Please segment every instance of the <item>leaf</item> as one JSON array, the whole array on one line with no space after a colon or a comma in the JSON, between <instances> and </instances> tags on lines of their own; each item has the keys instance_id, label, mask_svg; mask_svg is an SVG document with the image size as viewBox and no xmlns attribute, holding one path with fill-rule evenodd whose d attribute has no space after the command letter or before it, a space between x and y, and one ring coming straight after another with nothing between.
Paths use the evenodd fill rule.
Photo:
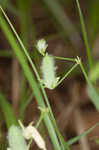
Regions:
<instances>
[{"instance_id":1,"label":"leaf","mask_svg":"<svg viewBox=\"0 0 99 150\"><path fill-rule=\"evenodd\" d=\"M97 81L95 80L99 79L99 62L97 62L92 69L89 74L89 79L92 81Z\"/></svg>"},{"instance_id":2,"label":"leaf","mask_svg":"<svg viewBox=\"0 0 99 150\"><path fill-rule=\"evenodd\" d=\"M95 106L98 111L99 109L99 95L94 87L90 85L90 86L87 87L87 91L88 95Z\"/></svg>"},{"instance_id":3,"label":"leaf","mask_svg":"<svg viewBox=\"0 0 99 150\"><path fill-rule=\"evenodd\" d=\"M13 124L17 125L17 121L15 115L11 106L5 98L1 92L0 95L0 106L4 115L4 117L6 124L8 128Z\"/></svg>"}]
</instances>

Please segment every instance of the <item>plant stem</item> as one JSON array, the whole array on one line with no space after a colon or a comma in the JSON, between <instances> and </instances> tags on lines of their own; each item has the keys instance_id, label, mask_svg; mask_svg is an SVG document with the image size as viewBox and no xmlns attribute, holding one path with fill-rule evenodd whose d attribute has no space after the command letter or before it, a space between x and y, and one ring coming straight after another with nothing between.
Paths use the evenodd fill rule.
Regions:
<instances>
[{"instance_id":1,"label":"plant stem","mask_svg":"<svg viewBox=\"0 0 99 150\"><path fill-rule=\"evenodd\" d=\"M41 112L40 118L39 119L36 125L35 124L35 128L38 128L40 124L44 117L45 113L46 112Z\"/></svg>"},{"instance_id":2,"label":"plant stem","mask_svg":"<svg viewBox=\"0 0 99 150\"><path fill-rule=\"evenodd\" d=\"M79 1L77 0L76 1L79 14L80 20L82 31L83 36L86 48L86 50L88 58L89 67L91 70L93 62L92 59L91 52L89 46L87 35L86 29L85 26L83 17L79 3Z\"/></svg>"},{"instance_id":3,"label":"plant stem","mask_svg":"<svg viewBox=\"0 0 99 150\"><path fill-rule=\"evenodd\" d=\"M82 62L79 64L82 71L86 80L89 86L90 84L91 86L91 83L86 72L82 63Z\"/></svg>"},{"instance_id":4,"label":"plant stem","mask_svg":"<svg viewBox=\"0 0 99 150\"><path fill-rule=\"evenodd\" d=\"M78 66L77 62L74 66L73 64L73 66L62 78L58 83L56 87L60 84L61 84L64 79Z\"/></svg>"},{"instance_id":5,"label":"plant stem","mask_svg":"<svg viewBox=\"0 0 99 150\"><path fill-rule=\"evenodd\" d=\"M52 56L56 59L63 60L67 61L65 60L75 62L75 59L73 58L67 58L55 56Z\"/></svg>"},{"instance_id":6,"label":"plant stem","mask_svg":"<svg viewBox=\"0 0 99 150\"><path fill-rule=\"evenodd\" d=\"M27 150L31 149L30 148L31 143L32 144L33 139L30 139L29 143L28 144Z\"/></svg>"}]
</instances>

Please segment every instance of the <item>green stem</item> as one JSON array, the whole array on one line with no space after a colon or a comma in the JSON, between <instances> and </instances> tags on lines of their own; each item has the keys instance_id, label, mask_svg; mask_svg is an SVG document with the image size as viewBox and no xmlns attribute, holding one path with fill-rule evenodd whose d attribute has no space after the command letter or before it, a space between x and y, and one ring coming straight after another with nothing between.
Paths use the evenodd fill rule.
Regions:
<instances>
[{"instance_id":1,"label":"green stem","mask_svg":"<svg viewBox=\"0 0 99 150\"><path fill-rule=\"evenodd\" d=\"M79 2L80 1L76 0L78 10L80 19L81 26L84 40L86 48L86 50L88 58L89 67L91 70L93 62L92 59L91 52L89 46L87 35L86 29L85 26L83 17L79 3Z\"/></svg>"},{"instance_id":2,"label":"green stem","mask_svg":"<svg viewBox=\"0 0 99 150\"><path fill-rule=\"evenodd\" d=\"M29 143L28 144L27 150L31 149L30 148L31 143L32 144L33 139L30 139Z\"/></svg>"},{"instance_id":3,"label":"green stem","mask_svg":"<svg viewBox=\"0 0 99 150\"><path fill-rule=\"evenodd\" d=\"M42 112L38 121L36 125L35 124L35 128L38 128L40 124L44 117L45 113L46 112Z\"/></svg>"},{"instance_id":4,"label":"green stem","mask_svg":"<svg viewBox=\"0 0 99 150\"><path fill-rule=\"evenodd\" d=\"M62 78L58 83L56 87L63 82L63 81L75 68L79 65L77 64L73 65L73 66Z\"/></svg>"},{"instance_id":5,"label":"green stem","mask_svg":"<svg viewBox=\"0 0 99 150\"><path fill-rule=\"evenodd\" d=\"M56 59L68 61L71 61L75 62L75 59L73 58L67 58L55 56L52 56Z\"/></svg>"},{"instance_id":6,"label":"green stem","mask_svg":"<svg viewBox=\"0 0 99 150\"><path fill-rule=\"evenodd\" d=\"M79 64L82 71L86 80L89 86L90 84L91 86L91 83L86 72L82 63L82 62Z\"/></svg>"}]
</instances>

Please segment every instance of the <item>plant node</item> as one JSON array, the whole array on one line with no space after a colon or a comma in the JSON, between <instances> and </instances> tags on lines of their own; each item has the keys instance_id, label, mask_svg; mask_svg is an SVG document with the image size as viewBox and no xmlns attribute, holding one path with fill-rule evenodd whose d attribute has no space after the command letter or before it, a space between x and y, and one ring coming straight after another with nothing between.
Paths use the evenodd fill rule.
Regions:
<instances>
[{"instance_id":1,"label":"plant node","mask_svg":"<svg viewBox=\"0 0 99 150\"><path fill-rule=\"evenodd\" d=\"M77 58L75 60L77 64L81 64L81 58L77 56Z\"/></svg>"}]
</instances>

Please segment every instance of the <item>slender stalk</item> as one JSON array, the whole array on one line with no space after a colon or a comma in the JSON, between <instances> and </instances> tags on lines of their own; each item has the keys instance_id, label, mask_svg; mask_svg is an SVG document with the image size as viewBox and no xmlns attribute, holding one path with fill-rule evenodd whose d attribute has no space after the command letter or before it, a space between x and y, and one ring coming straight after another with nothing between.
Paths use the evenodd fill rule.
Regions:
<instances>
[{"instance_id":1,"label":"slender stalk","mask_svg":"<svg viewBox=\"0 0 99 150\"><path fill-rule=\"evenodd\" d=\"M62 60L75 62L75 59L73 58L67 58L55 56L52 56L56 59Z\"/></svg>"},{"instance_id":2,"label":"slender stalk","mask_svg":"<svg viewBox=\"0 0 99 150\"><path fill-rule=\"evenodd\" d=\"M82 31L83 36L86 48L86 49L87 54L88 58L89 67L91 70L93 62L92 59L91 53L88 41L87 34L85 26L83 17L79 3L79 1L77 0L76 1L79 14L80 20Z\"/></svg>"},{"instance_id":3,"label":"slender stalk","mask_svg":"<svg viewBox=\"0 0 99 150\"><path fill-rule=\"evenodd\" d=\"M21 121L19 119L18 122L20 126L22 129L23 131L25 128Z\"/></svg>"},{"instance_id":4,"label":"slender stalk","mask_svg":"<svg viewBox=\"0 0 99 150\"><path fill-rule=\"evenodd\" d=\"M82 63L82 62L79 64L82 71L86 80L89 85L91 85L91 83L86 72Z\"/></svg>"},{"instance_id":5,"label":"slender stalk","mask_svg":"<svg viewBox=\"0 0 99 150\"><path fill-rule=\"evenodd\" d=\"M38 121L36 125L35 124L35 128L38 128L40 124L43 119L46 112L42 112Z\"/></svg>"},{"instance_id":6,"label":"slender stalk","mask_svg":"<svg viewBox=\"0 0 99 150\"><path fill-rule=\"evenodd\" d=\"M77 58L75 60L78 65L79 63L79 65L84 76L86 80L89 85L91 84L90 79L89 81L88 76L86 72L82 63L81 59L77 56Z\"/></svg>"},{"instance_id":7,"label":"slender stalk","mask_svg":"<svg viewBox=\"0 0 99 150\"><path fill-rule=\"evenodd\" d=\"M33 139L31 138L28 144L27 149L28 150L29 150L32 143Z\"/></svg>"},{"instance_id":8,"label":"slender stalk","mask_svg":"<svg viewBox=\"0 0 99 150\"><path fill-rule=\"evenodd\" d=\"M62 78L58 83L56 87L63 82L64 79L76 68L78 64L77 64L73 65L73 66Z\"/></svg>"}]
</instances>

